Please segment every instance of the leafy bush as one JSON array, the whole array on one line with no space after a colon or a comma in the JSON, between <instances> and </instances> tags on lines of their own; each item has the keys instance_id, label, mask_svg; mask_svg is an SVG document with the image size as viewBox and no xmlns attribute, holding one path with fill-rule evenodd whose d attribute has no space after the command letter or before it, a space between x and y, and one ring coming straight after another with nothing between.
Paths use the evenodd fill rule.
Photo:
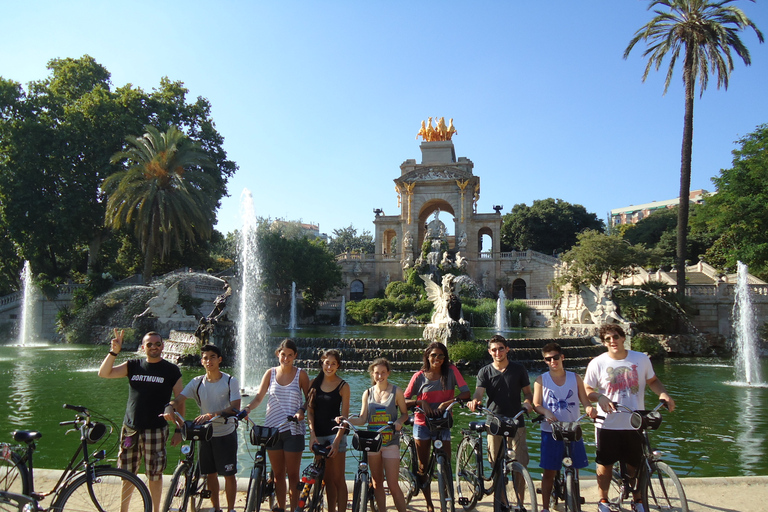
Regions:
<instances>
[{"instance_id":1,"label":"leafy bush","mask_svg":"<svg viewBox=\"0 0 768 512\"><path fill-rule=\"evenodd\" d=\"M662 356L665 352L657 338L644 334L638 334L631 339L631 348L635 351L647 353L651 357Z\"/></svg>"},{"instance_id":2,"label":"leafy bush","mask_svg":"<svg viewBox=\"0 0 768 512\"><path fill-rule=\"evenodd\" d=\"M458 361L462 360L472 363L470 362L482 361L485 357L487 353L487 346L485 342L467 341L461 341L456 343L452 343L448 346L448 350L451 361Z\"/></svg>"}]
</instances>

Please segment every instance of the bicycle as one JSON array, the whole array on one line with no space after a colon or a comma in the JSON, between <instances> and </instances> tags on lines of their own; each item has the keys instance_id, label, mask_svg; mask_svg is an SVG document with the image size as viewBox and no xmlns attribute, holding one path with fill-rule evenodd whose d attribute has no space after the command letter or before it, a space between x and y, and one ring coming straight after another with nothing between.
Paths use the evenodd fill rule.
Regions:
<instances>
[{"instance_id":1,"label":"bicycle","mask_svg":"<svg viewBox=\"0 0 768 512\"><path fill-rule=\"evenodd\" d=\"M330 444L321 445L316 442L311 448L315 456L315 460L304 469L298 488L301 491L297 505L295 510L301 512L322 512L324 505L324 494L325 484L323 478L325 469L326 459L330 451Z\"/></svg>"},{"instance_id":2,"label":"bicycle","mask_svg":"<svg viewBox=\"0 0 768 512\"><path fill-rule=\"evenodd\" d=\"M438 439L432 439L432 448L429 461L426 467L425 474L430 476L434 474L437 478L440 507L441 512L455 512L454 495L454 488L449 455L442 450L443 445L443 441ZM450 412L453 407L459 401L454 401L447 407L439 418L430 418L421 407L416 406L413 410L423 413L426 419L426 425L431 433L436 433L446 428L450 429L453 425L453 417Z\"/></svg>"},{"instance_id":3,"label":"bicycle","mask_svg":"<svg viewBox=\"0 0 768 512\"><path fill-rule=\"evenodd\" d=\"M27 510L45 510L38 503L50 497L53 504L47 509L59 512L70 510L94 510L101 512L152 512L152 502L148 488L138 476L126 470L98 463L106 458L106 451L102 449L89 455L89 445L101 441L111 430L105 423L91 422L91 413L86 407L64 404L63 408L75 411L75 420L60 422L60 426L75 426L71 431L80 432L80 444L51 491L41 493L35 490L33 456L37 442L43 435L38 431L16 431L12 434L15 441L27 445L15 447L4 444L2 450L6 462L12 463L13 467L5 465L2 475L3 502L17 505ZM20 493L9 491L9 488L20 489Z\"/></svg>"},{"instance_id":4,"label":"bicycle","mask_svg":"<svg viewBox=\"0 0 768 512\"><path fill-rule=\"evenodd\" d=\"M197 443L202 440L209 441L213 433L213 421L222 416L215 416L201 424L197 424L193 421L184 419L179 413L175 412L181 426L181 433L183 441L190 441L190 444L181 446L181 453L184 458L180 460L173 474L162 508L162 512L186 512L188 503L195 512L202 510L202 503L204 499L210 499L211 493L207 488L207 476L200 473Z\"/></svg>"},{"instance_id":5,"label":"bicycle","mask_svg":"<svg viewBox=\"0 0 768 512\"><path fill-rule=\"evenodd\" d=\"M688 512L687 499L681 482L671 467L661 461L662 453L652 449L648 430L657 430L662 422L662 415L658 412L661 407L666 407L666 401L662 399L652 411L635 411L625 406L614 403L616 407L632 414L630 422L632 426L642 438L642 459L634 477L629 476L623 463L614 465L611 486L608 499L617 510L621 510L625 500L632 494L640 491L642 499L647 511L665 511ZM630 510L631 506L623 509Z\"/></svg>"},{"instance_id":6,"label":"bicycle","mask_svg":"<svg viewBox=\"0 0 768 512\"><path fill-rule=\"evenodd\" d=\"M245 512L258 512L263 502L269 501L269 510L273 510L276 504L274 481L274 475L271 470L267 474L267 448L274 446L278 439L280 433L279 429L291 422L298 421L293 416L289 416L285 421L275 427L268 427L257 425L247 417L247 420L251 426L250 431L250 443L258 447L254 459L254 463L251 470L246 499ZM236 416L241 418L242 412Z\"/></svg>"},{"instance_id":7,"label":"bicycle","mask_svg":"<svg viewBox=\"0 0 768 512\"><path fill-rule=\"evenodd\" d=\"M401 451L400 456L400 468L398 478L398 482L404 496L407 505L413 498L417 494L419 489L417 477L418 468L418 464L415 443L412 433L407 427L413 424L413 419L411 416L405 423L401 430L400 447Z\"/></svg>"},{"instance_id":8,"label":"bicycle","mask_svg":"<svg viewBox=\"0 0 768 512\"><path fill-rule=\"evenodd\" d=\"M582 440L582 429L580 423L587 415L583 414L572 422L563 422L557 421L550 424L552 428L552 437L557 441L563 441L564 445L562 464L562 469L556 473L551 494L552 505L556 506L561 499L564 503L566 512L581 512L581 505L586 502L580 495L579 472L573 465L571 453L571 442ZM543 421L545 417L541 416L532 421L539 422Z\"/></svg>"},{"instance_id":9,"label":"bicycle","mask_svg":"<svg viewBox=\"0 0 768 512\"><path fill-rule=\"evenodd\" d=\"M494 512L506 512L513 510L532 512L538 512L535 487L527 468L515 459L514 451L508 447L508 438L514 438L518 428L518 422L525 410L510 418L498 415L479 404L476 411L490 416L490 424L486 428L486 422L478 421L469 422L468 429L462 429L462 439L458 446L455 478L459 504L467 511L473 510L481 498L494 494ZM493 435L503 436L501 446L493 464L490 477L485 476L482 433L488 430ZM486 488L486 481L491 484Z\"/></svg>"}]
</instances>

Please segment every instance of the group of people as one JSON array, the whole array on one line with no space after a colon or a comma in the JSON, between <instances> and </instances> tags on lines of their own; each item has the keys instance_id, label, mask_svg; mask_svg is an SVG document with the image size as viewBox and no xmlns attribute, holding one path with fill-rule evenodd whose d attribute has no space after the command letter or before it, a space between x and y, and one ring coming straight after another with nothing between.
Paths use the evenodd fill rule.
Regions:
<instances>
[{"instance_id":1,"label":"group of people","mask_svg":"<svg viewBox=\"0 0 768 512\"><path fill-rule=\"evenodd\" d=\"M619 324L601 325L599 335L608 351L590 361L584 378L563 368L565 357L558 343L545 344L541 354L550 371L537 377L532 388L526 368L508 358L509 347L506 338L496 334L487 343L492 362L479 370L473 395L457 367L450 362L447 346L439 342L430 343L424 351L422 368L414 374L405 390L389 382L391 364L382 357L370 363L371 386L362 393L360 415L350 416L350 386L337 373L343 365L340 352L331 348L321 355L321 371L312 381L305 370L293 366L299 350L291 339L283 340L275 352L280 364L266 371L254 399L242 408L248 413L267 399L265 426L283 425L276 443L267 452L275 476L276 512L295 509L298 501L301 458L308 428L310 446L318 443L330 446L325 473L328 512L345 512L349 495L345 479L346 432L338 427L342 420L374 430L392 422L392 428L385 431L381 450L368 456L378 510L386 510L385 481L398 512L406 511L406 502L398 483L401 428L409 418L408 409L415 408L413 435L416 445L419 483L429 512L433 512L427 468L433 439L443 440L442 448L451 456L450 429L429 430L426 418L442 415L455 400L468 400L468 408L473 411L483 404L496 415L512 417L522 410L545 415L541 431L542 512L548 512L553 480L562 463L564 444L552 438L549 422L577 420L581 404L589 416L596 419L596 461L599 492L598 512L609 512L607 497L613 463L624 461L631 472L641 463L642 447L629 422L629 414L617 410L616 403L634 410L643 409L646 385L674 410L675 403L657 377L647 356L624 348L626 336ZM201 351L201 363L207 372L183 386L179 368L162 358L163 339L158 333L147 333L142 342L147 358L113 364L122 347L122 332L117 332L98 374L105 378L129 377L130 391L121 436L119 465L135 473L143 456L155 512L159 512L163 470L166 464L165 445L169 435L167 423L184 414L186 398L191 398L201 407L196 423L213 420L213 439L200 445L200 472L207 474L213 509L220 511L218 477L223 475L228 510L234 510L237 439L234 425L222 419L242 407L238 380L221 371L222 355L215 345L204 345ZM510 444L519 462L527 466L529 459L525 425L521 422ZM577 469L589 465L582 441L572 444L572 461ZM489 458L493 463L501 446L501 437L488 434ZM640 494L635 496L634 511L645 512ZM181 442L178 428L171 439L172 446ZM298 421L283 422L290 415Z\"/></svg>"}]
</instances>

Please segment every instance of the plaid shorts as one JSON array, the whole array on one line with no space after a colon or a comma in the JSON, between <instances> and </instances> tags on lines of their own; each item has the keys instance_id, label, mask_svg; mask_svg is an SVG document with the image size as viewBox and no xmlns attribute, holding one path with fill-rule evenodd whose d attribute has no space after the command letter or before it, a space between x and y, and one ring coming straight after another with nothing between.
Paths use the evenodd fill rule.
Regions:
<instances>
[{"instance_id":1,"label":"plaid shorts","mask_svg":"<svg viewBox=\"0 0 768 512\"><path fill-rule=\"evenodd\" d=\"M169 430L167 426L160 428L135 431L131 445L127 448L125 441L127 427L123 426L121 431L120 448L118 459L118 467L137 474L142 457L145 463L145 471L151 481L160 480L167 463L166 444L168 437Z\"/></svg>"}]
</instances>

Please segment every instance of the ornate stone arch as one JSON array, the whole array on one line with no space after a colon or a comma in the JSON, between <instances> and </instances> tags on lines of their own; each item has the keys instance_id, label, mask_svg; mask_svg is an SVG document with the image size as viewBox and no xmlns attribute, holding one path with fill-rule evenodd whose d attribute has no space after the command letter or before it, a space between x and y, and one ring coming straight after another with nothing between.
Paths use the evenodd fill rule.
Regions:
<instances>
[{"instance_id":1,"label":"ornate stone arch","mask_svg":"<svg viewBox=\"0 0 768 512\"><path fill-rule=\"evenodd\" d=\"M525 280L521 278L518 278L513 281L511 286L512 290L511 299L527 299L527 284Z\"/></svg>"}]
</instances>

